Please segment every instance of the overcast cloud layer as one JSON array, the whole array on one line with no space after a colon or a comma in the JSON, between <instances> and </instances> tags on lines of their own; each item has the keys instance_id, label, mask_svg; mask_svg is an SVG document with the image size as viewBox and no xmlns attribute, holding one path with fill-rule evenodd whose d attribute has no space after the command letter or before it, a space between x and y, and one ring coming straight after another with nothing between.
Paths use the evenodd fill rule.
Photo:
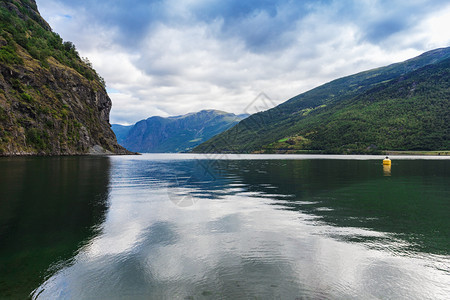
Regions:
<instances>
[{"instance_id":1,"label":"overcast cloud layer","mask_svg":"<svg viewBox=\"0 0 450 300\"><path fill-rule=\"evenodd\" d=\"M81 56L88 57L96 69L106 80L109 94L113 101L111 123L131 124L154 115L169 116L207 109L218 109L240 114L263 91L278 105L291 97L336 78L410 58L428 50L450 46L450 1L402 0L397 1L379 0L342 0L338 1L316 0L295 1L291 0L270 1L240 0L215 1L201 0L161 0L155 1L133 0L124 1L116 0L37 0L38 7L43 16L63 39L74 42Z\"/></svg>"}]
</instances>

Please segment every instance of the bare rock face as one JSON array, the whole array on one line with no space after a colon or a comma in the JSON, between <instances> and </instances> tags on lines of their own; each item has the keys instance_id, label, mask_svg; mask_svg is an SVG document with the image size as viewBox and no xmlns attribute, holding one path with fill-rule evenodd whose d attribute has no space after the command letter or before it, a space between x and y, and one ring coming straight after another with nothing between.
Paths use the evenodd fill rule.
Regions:
<instances>
[{"instance_id":1,"label":"bare rock face","mask_svg":"<svg viewBox=\"0 0 450 300\"><path fill-rule=\"evenodd\" d=\"M126 154L130 152L118 145L109 122L109 116L112 104L106 92L102 78L93 70L89 62L80 58L73 44L62 40L40 16L35 2L31 0L9 1L0 2L0 151L0 155L58 155L95 154Z\"/></svg>"}]
</instances>

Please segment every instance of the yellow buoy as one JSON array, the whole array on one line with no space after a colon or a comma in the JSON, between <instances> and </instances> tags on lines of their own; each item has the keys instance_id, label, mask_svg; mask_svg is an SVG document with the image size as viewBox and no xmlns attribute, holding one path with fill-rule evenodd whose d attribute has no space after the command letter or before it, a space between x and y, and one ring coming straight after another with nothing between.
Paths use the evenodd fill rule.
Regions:
<instances>
[{"instance_id":1,"label":"yellow buoy","mask_svg":"<svg viewBox=\"0 0 450 300\"><path fill-rule=\"evenodd\" d=\"M388 165L383 165L383 170L384 176L391 176L391 166L390 164Z\"/></svg>"},{"instance_id":2,"label":"yellow buoy","mask_svg":"<svg viewBox=\"0 0 450 300\"><path fill-rule=\"evenodd\" d=\"M386 155L386 157L383 161L383 165L391 165L391 161Z\"/></svg>"}]
</instances>

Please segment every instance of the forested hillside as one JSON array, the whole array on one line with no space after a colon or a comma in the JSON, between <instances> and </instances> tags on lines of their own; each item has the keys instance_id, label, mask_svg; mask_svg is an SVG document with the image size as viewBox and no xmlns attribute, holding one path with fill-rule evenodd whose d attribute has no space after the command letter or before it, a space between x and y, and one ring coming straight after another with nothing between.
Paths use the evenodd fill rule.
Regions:
<instances>
[{"instance_id":1,"label":"forested hillside","mask_svg":"<svg viewBox=\"0 0 450 300\"><path fill-rule=\"evenodd\" d=\"M229 152L300 153L310 151L332 153L373 153L382 150L440 150L449 149L449 114L449 66L450 48L434 50L404 62L338 79L295 97L273 109L253 115L229 130L194 149L194 152Z\"/></svg>"}]
</instances>

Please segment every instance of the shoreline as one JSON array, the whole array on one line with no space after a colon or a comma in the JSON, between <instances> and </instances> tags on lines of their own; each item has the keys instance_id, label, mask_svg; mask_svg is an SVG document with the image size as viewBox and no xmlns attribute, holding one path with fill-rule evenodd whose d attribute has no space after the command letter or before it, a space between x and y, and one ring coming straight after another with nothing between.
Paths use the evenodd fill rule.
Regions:
<instances>
[{"instance_id":1,"label":"shoreline","mask_svg":"<svg viewBox=\"0 0 450 300\"><path fill-rule=\"evenodd\" d=\"M408 155L427 156L449 156L450 154L450 150L442 150L440 151L383 151L381 152L385 155L391 156L404 155Z\"/></svg>"},{"instance_id":2,"label":"shoreline","mask_svg":"<svg viewBox=\"0 0 450 300\"><path fill-rule=\"evenodd\" d=\"M450 156L450 150L435 150L425 151L403 150L382 150L375 152L369 152L361 153L354 152L335 153L331 153L326 151L302 150L279 150L277 151L256 151L250 154L277 154L288 155L299 154L310 155L308 154L315 155L319 154L342 155L375 155L398 156L404 155L425 156ZM216 154L246 154L244 153L234 153L232 152L228 153L213 153Z\"/></svg>"},{"instance_id":3,"label":"shoreline","mask_svg":"<svg viewBox=\"0 0 450 300\"><path fill-rule=\"evenodd\" d=\"M347 156L389 156L393 157L400 156L433 156L437 157L439 156L443 157L450 156L450 150L440 151L386 151L388 150L377 153L327 153L318 151L314 152L310 151L292 152L262 153L258 152L250 153L218 152L205 153L193 152L184 152L174 153L170 152L164 153L141 153L137 152L119 153L75 153L53 154L26 153L0 154L0 158L5 157L47 157L78 157L83 156L87 157L110 156L125 156L129 155L136 156L140 156L146 154L157 154L161 155L178 154L205 155L257 155L265 156L266 155L283 155L287 156L302 155L309 155L313 156L318 155L323 155L325 156L330 155L346 157Z\"/></svg>"},{"instance_id":4,"label":"shoreline","mask_svg":"<svg viewBox=\"0 0 450 300\"><path fill-rule=\"evenodd\" d=\"M117 156L138 155L136 156L142 155L141 153L137 152L130 152L128 153L76 153L54 154L49 154L29 153L7 154L0 154L0 158L26 157L83 157L81 156L88 157L111 156Z\"/></svg>"}]
</instances>

